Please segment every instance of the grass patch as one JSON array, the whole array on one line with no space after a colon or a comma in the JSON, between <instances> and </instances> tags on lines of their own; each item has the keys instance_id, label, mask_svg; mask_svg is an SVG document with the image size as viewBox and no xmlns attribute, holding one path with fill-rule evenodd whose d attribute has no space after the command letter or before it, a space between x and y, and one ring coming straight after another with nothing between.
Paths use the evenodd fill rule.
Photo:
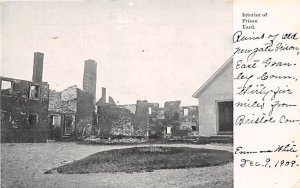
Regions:
<instances>
[{"instance_id":1,"label":"grass patch","mask_svg":"<svg viewBox=\"0 0 300 188\"><path fill-rule=\"evenodd\" d=\"M191 137L183 139L153 139L143 140L140 138L122 137L124 138L112 138L110 142L108 139L102 138L103 139L97 138L99 140L77 140L76 142L77 144L86 145L130 145L151 144L192 144L196 145L207 144L233 144L233 137L227 136L214 136L210 137Z\"/></svg>"},{"instance_id":2,"label":"grass patch","mask_svg":"<svg viewBox=\"0 0 300 188\"><path fill-rule=\"evenodd\" d=\"M151 171L161 169L174 169L187 168L211 166L215 166L228 163L233 161L233 155L231 152L218 150L202 149L183 147L151 147L136 147L132 148L111 150L97 153L77 161L59 167L55 170L59 173L71 174L94 173L107 173L124 172L131 173L136 172Z\"/></svg>"}]
</instances>

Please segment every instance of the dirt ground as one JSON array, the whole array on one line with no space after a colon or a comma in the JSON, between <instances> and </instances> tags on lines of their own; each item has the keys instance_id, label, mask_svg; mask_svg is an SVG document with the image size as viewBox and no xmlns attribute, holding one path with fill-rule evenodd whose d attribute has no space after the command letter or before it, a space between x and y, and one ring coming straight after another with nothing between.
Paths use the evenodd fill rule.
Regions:
<instances>
[{"instance_id":1,"label":"dirt ground","mask_svg":"<svg viewBox=\"0 0 300 188\"><path fill-rule=\"evenodd\" d=\"M80 145L71 142L67 143L33 143L11 144L1 144L1 187L82 187L86 188L91 187L203 187L207 188L224 187L222 188L232 187L233 173L233 163L220 166L199 168L167 170L159 170L152 172L134 173L130 174L126 173L106 173L84 174L44 174L45 171L82 158L100 151L115 149L126 148L135 146L86 145ZM219 149L223 150L232 151L232 145L193 145L175 144L167 146L181 147L185 146L199 148ZM137 145L141 147L146 145Z\"/></svg>"}]
</instances>

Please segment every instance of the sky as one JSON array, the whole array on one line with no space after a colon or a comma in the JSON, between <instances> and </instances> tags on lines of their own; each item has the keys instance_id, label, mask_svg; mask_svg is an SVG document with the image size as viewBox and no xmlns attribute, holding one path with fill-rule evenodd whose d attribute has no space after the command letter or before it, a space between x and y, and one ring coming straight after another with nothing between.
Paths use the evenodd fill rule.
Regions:
<instances>
[{"instance_id":1,"label":"sky","mask_svg":"<svg viewBox=\"0 0 300 188\"><path fill-rule=\"evenodd\" d=\"M2 76L26 80L32 80L33 52L44 52L43 81L48 82L52 90L60 91L70 86L75 85L82 89L84 61L91 58L97 62L97 101L101 96L101 87L107 87L107 95L112 96L118 104L134 104L138 100L148 100L148 102L158 102L162 107L165 101L181 100L181 105L197 105L197 99L192 98L193 93L232 55L232 39L233 10L231 1L193 0L103 0L100 1L44 2L39 1L29 2L1 2L1 62L0 72Z\"/></svg>"}]
</instances>

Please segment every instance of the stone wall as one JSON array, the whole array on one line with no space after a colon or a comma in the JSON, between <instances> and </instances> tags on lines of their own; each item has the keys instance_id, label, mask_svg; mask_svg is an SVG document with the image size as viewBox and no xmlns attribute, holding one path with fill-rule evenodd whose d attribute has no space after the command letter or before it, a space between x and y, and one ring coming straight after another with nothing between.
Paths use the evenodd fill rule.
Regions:
<instances>
[{"instance_id":1,"label":"stone wall","mask_svg":"<svg viewBox=\"0 0 300 188\"><path fill-rule=\"evenodd\" d=\"M144 137L148 137L148 132L152 127L152 131L157 129L157 118L159 107L158 103L149 103L145 101L138 100L136 105L123 105L117 106L109 104L98 106L98 124L100 129L99 134L101 137L116 136ZM148 109L151 108L151 110Z\"/></svg>"},{"instance_id":2,"label":"stone wall","mask_svg":"<svg viewBox=\"0 0 300 188\"><path fill-rule=\"evenodd\" d=\"M186 130L188 131L188 135L193 136L191 135L195 136L198 135L199 130L198 121L198 106L182 106L184 107L180 107L180 119L179 117L180 123L180 130Z\"/></svg>"},{"instance_id":3,"label":"stone wall","mask_svg":"<svg viewBox=\"0 0 300 188\"><path fill-rule=\"evenodd\" d=\"M44 82L33 82L22 80L14 79L10 78L0 77L1 95L1 142L39 142L44 141L48 138L49 134L48 111L49 98L48 97L49 89L49 85ZM30 96L30 86L37 86L37 97ZM7 89L2 89L2 79L4 88L4 83L12 83L9 93Z\"/></svg>"},{"instance_id":4,"label":"stone wall","mask_svg":"<svg viewBox=\"0 0 300 188\"><path fill-rule=\"evenodd\" d=\"M159 104L157 103L148 103L148 112L152 112L150 113L148 113L148 123L149 137L152 138L157 138L162 137L163 131L163 122L162 122L160 117L161 113L161 109L159 108ZM149 108L151 108L151 110L149 111Z\"/></svg>"},{"instance_id":5,"label":"stone wall","mask_svg":"<svg viewBox=\"0 0 300 188\"><path fill-rule=\"evenodd\" d=\"M62 134L62 130L60 129L62 129L61 125L62 123L62 119L61 114L50 114L49 116L50 130L50 134L49 138L52 140L61 140Z\"/></svg>"},{"instance_id":6,"label":"stone wall","mask_svg":"<svg viewBox=\"0 0 300 188\"><path fill-rule=\"evenodd\" d=\"M72 117L72 119L71 134L66 137L74 137L75 123L76 118L75 115L77 112L77 98L78 98L77 94L77 90L78 90L76 85L74 85L60 92L58 92L54 90L50 90L49 97L49 120L52 125L51 124L51 129L50 136L51 134L51 139L58 140L62 140L65 135L64 130L65 116ZM55 119L50 119L53 118Z\"/></svg>"},{"instance_id":7,"label":"stone wall","mask_svg":"<svg viewBox=\"0 0 300 188\"><path fill-rule=\"evenodd\" d=\"M135 134L134 119L134 114L129 111L129 110L112 105L105 105L107 106L102 106L98 107L98 115L99 135L101 137L124 136L138 136Z\"/></svg>"},{"instance_id":8,"label":"stone wall","mask_svg":"<svg viewBox=\"0 0 300 188\"><path fill-rule=\"evenodd\" d=\"M49 112L52 113L70 114L78 112L77 111L77 86L72 86L66 89L61 92L58 92L54 90L50 90L49 97Z\"/></svg>"},{"instance_id":9,"label":"stone wall","mask_svg":"<svg viewBox=\"0 0 300 188\"><path fill-rule=\"evenodd\" d=\"M179 129L180 123L179 125L180 108L179 108L181 101L167 101L169 102L165 102L164 106L165 118L167 126L171 126L174 129Z\"/></svg>"},{"instance_id":10,"label":"stone wall","mask_svg":"<svg viewBox=\"0 0 300 188\"><path fill-rule=\"evenodd\" d=\"M101 137L113 136L114 135L146 137L155 139L156 138L161 138L165 137L166 127L171 127L174 133L180 133L184 132L186 136L191 135L197 135L198 131L197 123L198 107L196 106L190 106L180 107L180 101L169 101L165 103L165 108L159 108L159 103L150 103L145 100L138 100L136 104L122 105L117 106L109 104L99 104L98 109L98 121L100 132ZM184 115L184 109L188 110L186 115Z\"/></svg>"},{"instance_id":11,"label":"stone wall","mask_svg":"<svg viewBox=\"0 0 300 188\"><path fill-rule=\"evenodd\" d=\"M94 117L95 107L94 102L93 95L87 92L82 91L79 89L77 89L77 96L78 94L77 103L77 108L75 124L76 129L75 132L75 136L76 138L80 138L83 136L89 136L95 134L96 125L94 125L94 121L95 115Z\"/></svg>"},{"instance_id":12,"label":"stone wall","mask_svg":"<svg viewBox=\"0 0 300 188\"><path fill-rule=\"evenodd\" d=\"M136 104L128 104L126 105L118 105L119 109L120 108L128 109L131 113L135 114L136 110Z\"/></svg>"},{"instance_id":13,"label":"stone wall","mask_svg":"<svg viewBox=\"0 0 300 188\"><path fill-rule=\"evenodd\" d=\"M113 105L117 105L116 104L114 100L110 95L109 97L109 99L108 103Z\"/></svg>"},{"instance_id":14,"label":"stone wall","mask_svg":"<svg viewBox=\"0 0 300 188\"><path fill-rule=\"evenodd\" d=\"M49 104L49 111L50 115L63 115L68 116L72 115L74 122L74 126L72 126L72 133L69 137L79 138L87 136L94 134L94 128L93 124L94 118L94 113L95 107L93 102L93 98L92 94L83 91L77 88L77 86L71 86L61 92L51 91L49 95L50 99ZM58 132L59 128L55 128L56 134L63 136L63 128L60 129L60 132ZM57 138L59 136L55 135L53 136ZM63 126L63 124L60 125Z\"/></svg>"},{"instance_id":15,"label":"stone wall","mask_svg":"<svg viewBox=\"0 0 300 188\"><path fill-rule=\"evenodd\" d=\"M136 104L136 109L134 121L134 124L136 128L136 135L141 136L148 137L148 130L150 130L150 127L156 126L156 120L157 119L153 119L151 118L156 118L157 114L157 109L158 111L159 105L156 103L148 103L148 101L144 100L138 100ZM155 121L151 121L154 120L155 120Z\"/></svg>"}]
</instances>

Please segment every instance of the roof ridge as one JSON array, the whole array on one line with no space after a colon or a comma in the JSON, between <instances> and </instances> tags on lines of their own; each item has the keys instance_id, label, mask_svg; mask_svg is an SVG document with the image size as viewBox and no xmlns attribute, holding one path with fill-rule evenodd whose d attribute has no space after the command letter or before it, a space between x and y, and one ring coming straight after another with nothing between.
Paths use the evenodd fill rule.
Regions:
<instances>
[{"instance_id":1,"label":"roof ridge","mask_svg":"<svg viewBox=\"0 0 300 188\"><path fill-rule=\"evenodd\" d=\"M233 58L233 54L217 71L199 88L192 96L192 97L197 98L197 97L199 94L200 93L201 93L203 89L207 87L207 85L209 85L214 78L218 76L225 67L227 67Z\"/></svg>"}]
</instances>

